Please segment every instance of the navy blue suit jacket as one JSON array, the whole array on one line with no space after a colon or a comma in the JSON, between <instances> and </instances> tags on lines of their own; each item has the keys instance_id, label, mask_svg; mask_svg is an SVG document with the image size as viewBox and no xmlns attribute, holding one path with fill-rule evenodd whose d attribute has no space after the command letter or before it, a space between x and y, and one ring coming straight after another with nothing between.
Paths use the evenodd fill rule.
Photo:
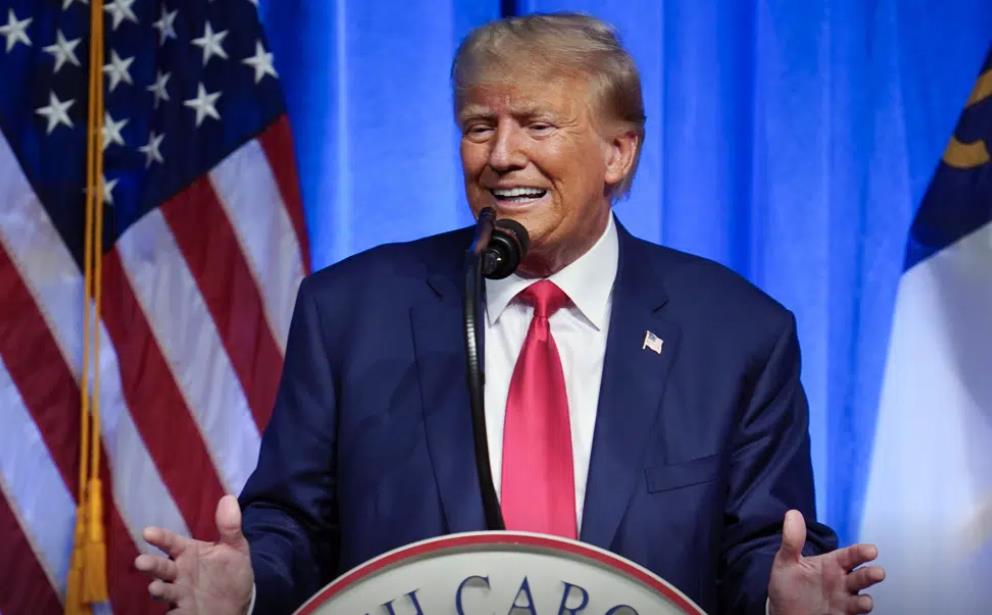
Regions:
<instances>
[{"instance_id":1,"label":"navy blue suit jacket","mask_svg":"<svg viewBox=\"0 0 992 615\"><path fill-rule=\"evenodd\" d=\"M719 264L638 240L619 228L619 259L580 539L627 557L673 583L710 613L763 613L770 565L779 544L782 519L787 508L799 508L811 521L815 516L805 397L799 380L800 360L793 316L779 304ZM259 463L241 497L257 588L257 613L287 613L340 573L386 551L431 536L486 529L476 471L462 338L461 270L471 231L462 230L409 243L383 246L345 260L306 279L299 290L275 412L264 435ZM807 553L834 548L835 536L824 526L810 522ZM646 330L665 340L662 354L642 349Z\"/></svg>"}]
</instances>

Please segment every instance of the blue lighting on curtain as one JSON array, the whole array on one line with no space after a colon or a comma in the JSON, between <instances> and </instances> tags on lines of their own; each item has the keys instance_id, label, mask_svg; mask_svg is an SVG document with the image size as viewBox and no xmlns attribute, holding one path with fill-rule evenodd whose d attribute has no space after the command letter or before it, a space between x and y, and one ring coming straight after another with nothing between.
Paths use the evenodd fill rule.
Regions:
<instances>
[{"instance_id":1,"label":"blue lighting on curtain","mask_svg":"<svg viewBox=\"0 0 992 615\"><path fill-rule=\"evenodd\" d=\"M376 244L413 238L466 225L470 219L463 194L448 79L450 60L459 40L473 27L505 14L566 10L585 11L614 23L640 66L648 115L647 134L640 170L630 198L617 206L618 215L635 235L720 260L755 282L796 313L804 355L803 378L811 404L811 428L820 514L848 542L856 540L892 307L910 221L989 46L992 5L988 0L837 2L684 2L680 0L332 0L262 0L261 9L284 87L295 137L314 266L318 268Z\"/></svg>"}]
</instances>

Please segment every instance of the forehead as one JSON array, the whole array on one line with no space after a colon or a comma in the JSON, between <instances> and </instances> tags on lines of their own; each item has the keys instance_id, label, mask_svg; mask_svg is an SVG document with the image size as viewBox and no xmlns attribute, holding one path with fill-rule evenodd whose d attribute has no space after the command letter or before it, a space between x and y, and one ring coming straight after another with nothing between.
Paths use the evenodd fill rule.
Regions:
<instances>
[{"instance_id":1,"label":"forehead","mask_svg":"<svg viewBox=\"0 0 992 615\"><path fill-rule=\"evenodd\" d=\"M590 100L588 79L578 75L548 74L543 75L525 72L516 75L504 74L495 75L464 86L459 92L457 114L459 118L480 114L501 114L524 115L543 112L577 114L588 109Z\"/></svg>"}]
</instances>

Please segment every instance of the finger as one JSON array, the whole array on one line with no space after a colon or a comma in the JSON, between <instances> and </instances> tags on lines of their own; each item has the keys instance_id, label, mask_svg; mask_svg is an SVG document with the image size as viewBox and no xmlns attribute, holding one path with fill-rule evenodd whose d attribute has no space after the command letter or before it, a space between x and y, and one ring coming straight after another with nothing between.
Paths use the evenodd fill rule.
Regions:
<instances>
[{"instance_id":1,"label":"finger","mask_svg":"<svg viewBox=\"0 0 992 615\"><path fill-rule=\"evenodd\" d=\"M215 515L215 520L221 542L237 548L243 548L246 544L246 540L242 534L241 525L241 512L237 499L231 495L225 495L218 503Z\"/></svg>"},{"instance_id":2,"label":"finger","mask_svg":"<svg viewBox=\"0 0 992 615\"><path fill-rule=\"evenodd\" d=\"M146 542L160 549L172 557L176 557L183 551L190 540L163 528L153 527L148 527L143 530L142 535Z\"/></svg>"},{"instance_id":3,"label":"finger","mask_svg":"<svg viewBox=\"0 0 992 615\"><path fill-rule=\"evenodd\" d=\"M875 545L867 544L856 544L833 552L834 557L839 565L846 570L851 570L863 564L874 560L878 555L878 550Z\"/></svg>"},{"instance_id":4,"label":"finger","mask_svg":"<svg viewBox=\"0 0 992 615\"><path fill-rule=\"evenodd\" d=\"M802 514L796 510L788 510L785 516L782 533L782 544L778 556L790 561L799 561L801 557L806 537L806 525Z\"/></svg>"},{"instance_id":5,"label":"finger","mask_svg":"<svg viewBox=\"0 0 992 615\"><path fill-rule=\"evenodd\" d=\"M863 614L870 613L873 609L873 598L867 594L861 594L859 595L851 596L845 611L850 614Z\"/></svg>"},{"instance_id":6,"label":"finger","mask_svg":"<svg viewBox=\"0 0 992 615\"><path fill-rule=\"evenodd\" d=\"M880 582L885 579L885 572L883 568L876 566L865 566L857 569L848 575L845 581L848 591L854 594Z\"/></svg>"},{"instance_id":7,"label":"finger","mask_svg":"<svg viewBox=\"0 0 992 615\"><path fill-rule=\"evenodd\" d=\"M139 570L143 572L149 573L160 579L170 582L174 581L178 574L178 567L174 562L165 558L146 554L140 554L135 560L135 567Z\"/></svg>"},{"instance_id":8,"label":"finger","mask_svg":"<svg viewBox=\"0 0 992 615\"><path fill-rule=\"evenodd\" d=\"M157 600L174 604L179 602L183 593L179 585L171 583L167 583L157 578L149 584L148 589L150 595Z\"/></svg>"}]
</instances>

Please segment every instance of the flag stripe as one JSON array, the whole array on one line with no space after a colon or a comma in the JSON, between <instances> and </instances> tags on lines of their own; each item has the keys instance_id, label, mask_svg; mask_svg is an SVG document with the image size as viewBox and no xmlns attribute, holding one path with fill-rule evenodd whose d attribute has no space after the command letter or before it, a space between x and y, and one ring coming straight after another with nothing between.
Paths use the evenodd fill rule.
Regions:
<instances>
[{"instance_id":1,"label":"flag stripe","mask_svg":"<svg viewBox=\"0 0 992 615\"><path fill-rule=\"evenodd\" d=\"M0 480L9 496L8 504L21 522L23 532L33 547L39 563L49 580L59 593L64 593L66 575L68 571L73 537L75 502L49 454L43 438L27 409L2 359L0 359L0 407L4 408L3 429L0 429L0 448L4 453L0 458Z\"/></svg>"},{"instance_id":2,"label":"flag stripe","mask_svg":"<svg viewBox=\"0 0 992 615\"><path fill-rule=\"evenodd\" d=\"M295 161L292 133L288 117L284 114L257 137L265 153L268 165L272 170L285 206L296 233L304 273L308 273L310 269L309 241L306 232L304 212Z\"/></svg>"},{"instance_id":3,"label":"flag stripe","mask_svg":"<svg viewBox=\"0 0 992 615\"><path fill-rule=\"evenodd\" d=\"M159 208L150 212L120 237L115 249L149 328L200 433L227 493L240 491L257 460L260 438L245 396L194 278L161 212Z\"/></svg>"},{"instance_id":4,"label":"flag stripe","mask_svg":"<svg viewBox=\"0 0 992 615\"><path fill-rule=\"evenodd\" d=\"M989 579L992 550L989 517L982 518L992 490L992 459L987 452L992 433L988 412L992 405L992 387L987 376L992 360L992 222L919 263L901 276L895 308L889 350L879 402L879 413L860 529L861 535L879 545L881 562L891 572L890 579L873 591L892 613L985 613L992 602L992 587L983 581Z\"/></svg>"},{"instance_id":5,"label":"flag stripe","mask_svg":"<svg viewBox=\"0 0 992 615\"><path fill-rule=\"evenodd\" d=\"M78 480L79 389L29 291L0 243L0 296L4 296L11 315L0 322L4 332L0 336L0 352L12 381L16 384L22 401L46 446L49 455L72 501L70 514L74 514ZM129 565L137 553L131 534L122 522L112 528L108 536L116 561L127 561ZM112 599L144 593L144 582L135 585L136 579L126 578L111 587ZM143 490L155 491L144 485L139 489L134 486L141 483L127 483L128 474L114 476L118 483L124 481L132 499L148 495ZM53 510L38 516L39 522L46 523L49 518L54 519L66 512ZM168 512L170 501L166 500L145 504ZM107 510L112 519L118 516L115 501L108 500ZM111 485L109 477L105 476L106 484ZM5 457L13 451L4 451ZM3 535L4 542L11 537Z\"/></svg>"},{"instance_id":6,"label":"flag stripe","mask_svg":"<svg viewBox=\"0 0 992 615\"><path fill-rule=\"evenodd\" d=\"M18 315L7 323L20 333L49 331L52 343L58 350L47 355L34 352L27 356L19 352L16 361L28 361L32 371L40 358L45 369L52 369L59 353L68 365L71 392L68 401L77 414L82 351L82 276L44 209L18 167L5 139L0 134L0 190L6 207L0 209L0 243L8 245L10 261L15 262L21 276L10 279L27 288L37 305L24 298L19 304L32 307L15 310L12 302L9 313ZM157 525L180 533L188 531L173 501L169 496L136 428L123 398L117 355L105 327L101 326L101 387L102 433L111 462L127 469L123 475L114 475L114 487L121 513L128 522L129 533L140 544L140 529L147 525ZM77 468L78 420L73 413L73 423L67 423L57 416L40 428L56 435L51 450L56 453L66 453L68 457L57 460L58 467ZM75 495L77 475L74 469L65 479ZM54 393L46 382L42 392Z\"/></svg>"},{"instance_id":7,"label":"flag stripe","mask_svg":"<svg viewBox=\"0 0 992 615\"><path fill-rule=\"evenodd\" d=\"M20 168L5 137L0 133L0 203L0 239L8 246L9 258L15 261L41 310L42 316L50 317L47 325L53 330L60 352L78 380L82 348L82 280L75 262ZM6 314L17 314L12 308Z\"/></svg>"},{"instance_id":8,"label":"flag stripe","mask_svg":"<svg viewBox=\"0 0 992 615\"><path fill-rule=\"evenodd\" d=\"M211 171L210 178L220 202L235 230L249 267L258 283L264 303L267 320L271 323L280 354L284 353L295 296L303 276L303 268L297 236L262 148L257 141L252 141L240 148Z\"/></svg>"},{"instance_id":9,"label":"flag stripe","mask_svg":"<svg viewBox=\"0 0 992 615\"><path fill-rule=\"evenodd\" d=\"M147 588L150 580L134 567L134 561L138 553L138 545L145 552L159 552L142 541L133 537L129 527L121 517L119 507L113 497L119 494L120 477L126 478L127 472L123 469L115 470L112 464L107 463L101 469L101 478L104 489L105 508L105 516L107 544L107 564L110 601L114 611L124 614L139 613L145 614L164 613L167 609L160 603L154 601L148 593ZM152 510L157 506L166 504L167 497L163 499L156 499L154 494L143 493L144 485L135 481L126 486L135 495L146 497L145 507ZM108 491L113 480L115 494ZM167 505L171 507L171 500Z\"/></svg>"},{"instance_id":10,"label":"flag stripe","mask_svg":"<svg viewBox=\"0 0 992 615\"><path fill-rule=\"evenodd\" d=\"M4 297L6 315L0 322L0 354L8 371L43 438L65 485L72 494L77 494L78 477L74 469L78 466L79 426L79 391L31 295L10 258L4 245L0 241L0 296Z\"/></svg>"},{"instance_id":11,"label":"flag stripe","mask_svg":"<svg viewBox=\"0 0 992 615\"><path fill-rule=\"evenodd\" d=\"M53 587L40 566L30 545L25 538L18 520L9 505L4 486L0 482L0 535L3 541L3 546L0 550L0 577L3 581L3 589L0 593L0 611L16 615L24 613L37 613L41 615L55 615L61 612L62 607Z\"/></svg>"},{"instance_id":12,"label":"flag stripe","mask_svg":"<svg viewBox=\"0 0 992 615\"><path fill-rule=\"evenodd\" d=\"M204 178L194 182L189 188L163 205L161 210L194 277L250 405L258 430L263 430L272 410L282 362L282 356L264 315L261 296L239 246L233 230L209 182Z\"/></svg>"},{"instance_id":13,"label":"flag stripe","mask_svg":"<svg viewBox=\"0 0 992 615\"><path fill-rule=\"evenodd\" d=\"M124 406L123 401L118 398L116 403L102 402L102 431L107 461L104 465L114 469L106 484L112 486L117 510L126 522L127 532L131 540L143 552L154 553L155 549L143 542L140 531L147 526L162 527L183 535L189 535L189 530L182 514L168 491L157 466L147 449L131 414ZM117 396L121 395L120 376L115 363L114 372ZM104 387L104 400L110 387ZM107 375L109 370L104 369L102 374Z\"/></svg>"},{"instance_id":14,"label":"flag stripe","mask_svg":"<svg viewBox=\"0 0 992 615\"><path fill-rule=\"evenodd\" d=\"M193 420L124 272L119 253L114 249L105 256L103 265L104 309L105 323L111 339L118 352L122 389L135 424L167 488L182 514L188 528L197 537L208 539L216 535L213 520L214 504L225 493L199 430Z\"/></svg>"}]
</instances>

